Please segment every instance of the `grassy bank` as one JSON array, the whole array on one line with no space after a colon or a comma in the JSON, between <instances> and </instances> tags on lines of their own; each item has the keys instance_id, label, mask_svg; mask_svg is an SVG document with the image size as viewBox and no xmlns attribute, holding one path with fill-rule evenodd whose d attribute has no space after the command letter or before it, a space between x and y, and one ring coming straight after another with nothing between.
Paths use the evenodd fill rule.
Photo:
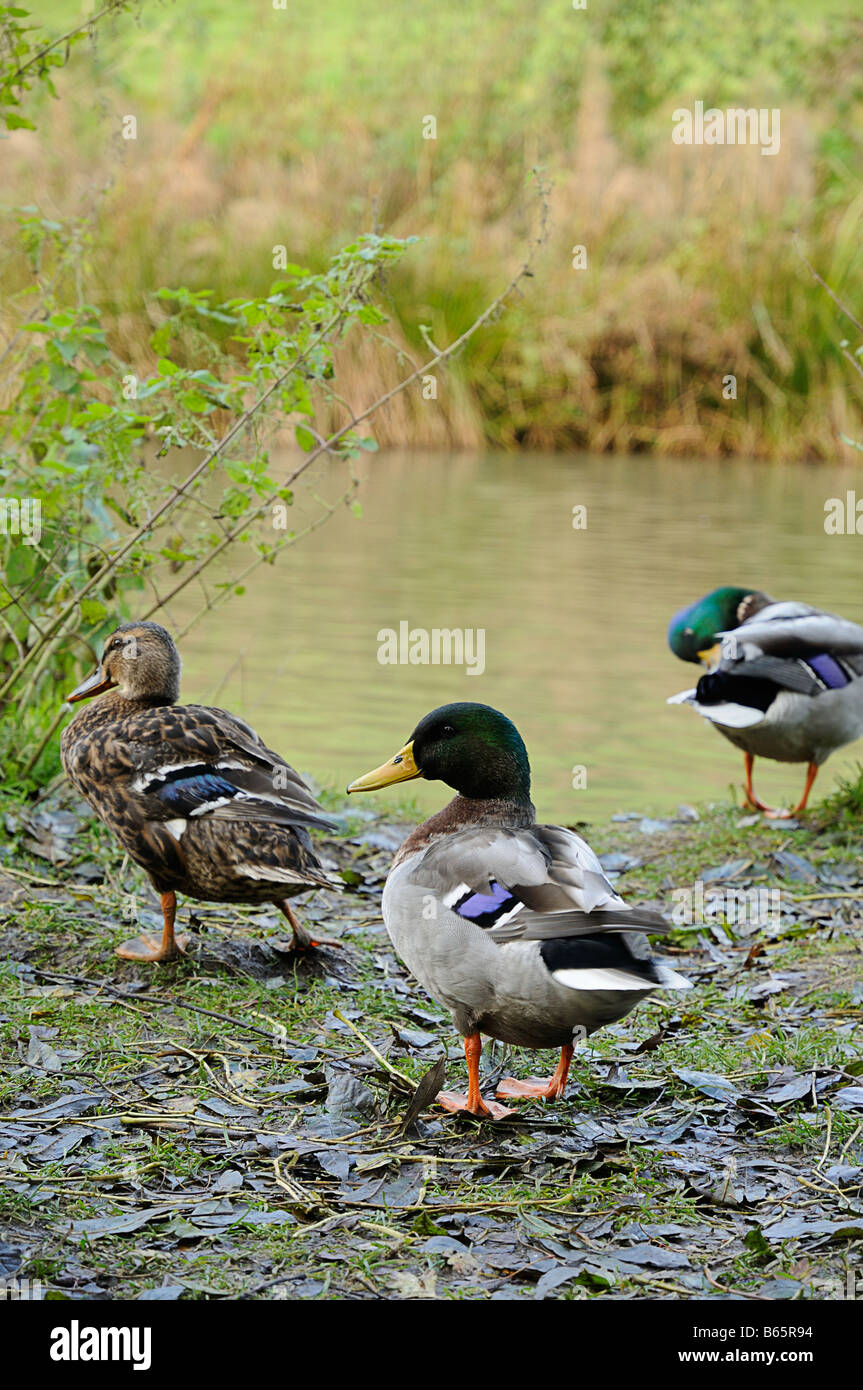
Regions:
<instances>
[{"instance_id":1,"label":"grassy bank","mask_svg":"<svg viewBox=\"0 0 863 1390\"><path fill-rule=\"evenodd\" d=\"M194 7L144 5L138 22L123 17L92 53L82 47L56 81L62 101L48 104L37 133L17 131L6 148L7 191L67 214L102 198L88 292L108 313L116 346L150 368L148 297L161 283L213 287L225 296L262 292L273 278L272 247L283 243L290 259L319 265L335 247L372 224L425 239L388 285L396 340L415 351L425 324L437 342L452 340L508 279L537 215L528 171L540 164L550 185L548 237L526 300L467 348L434 402L402 400L380 426L381 442L663 451L677 454L836 457L838 433L855 434L862 396L838 346L849 330L794 253L793 230L813 263L859 313L861 186L861 29L853 0L822 6L803 0L725 0L709 9L635 0L579 11L551 1L526 9L512 0L478 11L444 0L430 14L409 5L298 3L254 13L221 0L204 0ZM781 149L770 158L753 148L678 146L671 143L671 112L695 102L781 109ZM394 367L383 354L348 351L340 380L350 399L368 399L390 383ZM51 7L50 25L80 17L72 1ZM737 400L722 399L722 377L737 377ZM587 248L587 269L572 269L574 245ZM136 117L136 139L122 139L122 119ZM437 121L436 139L422 138L427 116ZM7 287L19 271L7 260Z\"/></svg>"},{"instance_id":2,"label":"grassy bank","mask_svg":"<svg viewBox=\"0 0 863 1390\"><path fill-rule=\"evenodd\" d=\"M691 994L658 996L578 1053L566 1101L527 1104L518 1120L479 1126L426 1106L406 1125L411 1093L448 1049L447 1076L456 1084L464 1069L452 1027L393 957L377 911L381 884L406 824L353 818L321 849L345 880L345 893L316 897L304 914L312 928L343 941L311 964L289 956L274 915L185 904L182 925L193 927L194 949L179 964L150 971L118 961L112 952L136 912L145 927L155 922L155 904L102 829L79 817L81 805L47 802L39 815L19 803L5 805L10 835L0 876L0 1032L5 1056L0 1091L1 1247L9 1275L36 1280L54 1298L695 1298L841 1298L859 1262L863 1225L860 1089L863 891L854 831L752 824L729 805L706 809L656 833L649 821L591 827L590 837L631 901L671 906L670 889L694 883L778 890L782 910L761 927L729 922L722 912L678 929L662 951L696 982ZM512 1051L505 1066L524 1076L552 1059Z\"/></svg>"}]
</instances>

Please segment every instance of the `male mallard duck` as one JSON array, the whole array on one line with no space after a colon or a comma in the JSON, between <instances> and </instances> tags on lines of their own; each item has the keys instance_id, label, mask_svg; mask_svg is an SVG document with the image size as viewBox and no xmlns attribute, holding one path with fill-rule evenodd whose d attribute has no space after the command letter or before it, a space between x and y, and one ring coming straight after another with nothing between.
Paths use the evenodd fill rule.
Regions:
<instances>
[{"instance_id":1,"label":"male mallard duck","mask_svg":"<svg viewBox=\"0 0 863 1390\"><path fill-rule=\"evenodd\" d=\"M761 591L724 585L674 615L667 638L672 651L683 660L700 663L708 669L695 687L670 698L669 703L687 703L744 752L746 801L772 818L802 814L819 767L833 751L863 735L863 628L850 621L799 602L776 602ZM756 798L751 783L755 756L783 762L807 762L808 769L802 798L793 811L773 811Z\"/></svg>"},{"instance_id":2,"label":"male mallard duck","mask_svg":"<svg viewBox=\"0 0 863 1390\"><path fill-rule=\"evenodd\" d=\"M350 784L347 792L368 791L417 777L443 781L459 793L445 808L414 830L398 851L384 889L381 911L395 949L425 989L449 1010L464 1039L469 1079L467 1096L441 1091L437 1100L448 1109L498 1117L512 1112L481 1098L478 1066L482 1034L523 1047L561 1047L560 1063L550 1081L503 1081L496 1094L505 1097L536 1096L555 1098L564 1094L575 1039L621 1018L656 987L688 988L690 983L650 955L643 933L669 930L660 914L628 908L605 878L600 863L586 843L564 827L537 824L530 793L530 770L525 746L514 724L497 710L478 703L452 703L427 714L394 759Z\"/></svg>"},{"instance_id":3,"label":"male mallard duck","mask_svg":"<svg viewBox=\"0 0 863 1390\"><path fill-rule=\"evenodd\" d=\"M299 923L287 899L299 893L332 884L315 856L306 826L328 826L321 809L298 774L243 721L221 709L179 704L180 657L167 630L150 621L122 624L106 641L100 669L68 695L69 703L110 692L76 715L61 735L62 764L71 782L114 833L130 857L146 871L161 898L164 925L161 944L144 937L123 944L116 954L137 961L167 961L184 948L185 940L174 941L176 893L204 901L276 904L291 923L294 946L301 950L314 944Z\"/></svg>"}]
</instances>

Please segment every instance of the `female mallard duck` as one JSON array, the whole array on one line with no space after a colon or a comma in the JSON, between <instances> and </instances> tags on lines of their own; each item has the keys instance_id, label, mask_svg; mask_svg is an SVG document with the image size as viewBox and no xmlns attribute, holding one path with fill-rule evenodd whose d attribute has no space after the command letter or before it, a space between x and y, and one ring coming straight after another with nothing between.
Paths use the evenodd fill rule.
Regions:
<instances>
[{"instance_id":1,"label":"female mallard duck","mask_svg":"<svg viewBox=\"0 0 863 1390\"><path fill-rule=\"evenodd\" d=\"M298 774L243 721L221 709L178 704L181 659L167 630L149 621L121 625L106 641L100 669L66 697L71 702L110 692L77 715L64 730L61 742L62 765L74 786L112 830L130 857L146 871L160 896L164 923L161 944L144 937L122 944L116 954L139 962L172 959L187 944L173 935L177 892L202 901L275 903L291 923L295 949L313 945L287 901L298 893L332 884L314 854L306 826L328 826L322 811Z\"/></svg>"},{"instance_id":2,"label":"female mallard duck","mask_svg":"<svg viewBox=\"0 0 863 1390\"><path fill-rule=\"evenodd\" d=\"M596 857L585 842L562 826L538 825L530 798L530 770L525 746L515 726L500 712L478 703L453 703L427 714L395 758L351 784L347 792L367 791L417 777L443 781L458 793L446 808L418 827L400 847L385 885L382 907L385 924L396 951L426 990L452 1012L454 1024L464 1036L469 1082L467 1096L442 1091L437 1098L445 1108L498 1117L512 1112L481 1098L478 1067L482 1034L525 1047L561 1047L560 1063L550 1081L503 1081L498 1096L563 1096L575 1039L619 1019L656 987L687 988L690 983L651 956L642 933L669 930L660 914L628 908L608 882Z\"/></svg>"},{"instance_id":3,"label":"female mallard duck","mask_svg":"<svg viewBox=\"0 0 863 1390\"><path fill-rule=\"evenodd\" d=\"M725 585L673 616L667 637L672 651L681 659L703 664L708 670L695 687L670 698L669 703L687 703L744 752L746 802L773 818L802 814L820 765L838 748L863 735L863 628L850 621L799 602L776 602L761 591ZM756 798L751 783L755 756L783 762L807 762L808 769L802 798L793 811L773 811Z\"/></svg>"}]
</instances>

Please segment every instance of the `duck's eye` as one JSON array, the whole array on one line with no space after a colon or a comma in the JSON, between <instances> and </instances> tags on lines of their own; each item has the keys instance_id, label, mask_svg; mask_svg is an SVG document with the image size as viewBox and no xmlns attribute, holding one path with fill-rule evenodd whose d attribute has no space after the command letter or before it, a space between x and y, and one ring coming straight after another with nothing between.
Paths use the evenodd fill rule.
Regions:
<instances>
[{"instance_id":1,"label":"duck's eye","mask_svg":"<svg viewBox=\"0 0 863 1390\"><path fill-rule=\"evenodd\" d=\"M453 736L456 732L453 726L444 725L441 732L443 736Z\"/></svg>"}]
</instances>

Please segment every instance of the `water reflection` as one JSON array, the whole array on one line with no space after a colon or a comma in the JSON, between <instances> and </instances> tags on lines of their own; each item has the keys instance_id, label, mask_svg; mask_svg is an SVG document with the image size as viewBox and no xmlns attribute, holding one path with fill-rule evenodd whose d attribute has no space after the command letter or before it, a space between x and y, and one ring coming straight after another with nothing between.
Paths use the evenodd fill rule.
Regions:
<instances>
[{"instance_id":1,"label":"water reflection","mask_svg":"<svg viewBox=\"0 0 863 1390\"><path fill-rule=\"evenodd\" d=\"M782 597L798 597L863 622L860 575L863 537L825 535L824 504L856 482L849 469L533 455L457 457L393 454L364 461L361 520L346 509L288 553L277 566L258 569L245 596L233 600L184 639L184 699L217 700L247 717L284 755L325 782L340 785L397 750L420 717L435 705L458 698L498 705L517 722L529 746L537 807L547 819L595 819L621 809L669 810L681 802L724 795L739 773L737 753L689 711L666 706L664 697L688 685L695 670L673 659L664 642L668 618L681 604L723 582L750 584ZM484 670L471 675L466 665L380 664L378 633L408 628L484 630ZM759 792L769 802L797 795L804 770L772 764L759 769ZM840 771L863 759L859 743L833 757L818 782L822 794ZM441 803L443 788L414 781L410 789L428 809ZM316 485L321 496L337 495L339 480L322 474ZM316 503L298 499L296 526L315 515ZM585 766L587 787L572 789L573 767ZM586 507L586 529L572 527L575 506Z\"/></svg>"}]
</instances>

